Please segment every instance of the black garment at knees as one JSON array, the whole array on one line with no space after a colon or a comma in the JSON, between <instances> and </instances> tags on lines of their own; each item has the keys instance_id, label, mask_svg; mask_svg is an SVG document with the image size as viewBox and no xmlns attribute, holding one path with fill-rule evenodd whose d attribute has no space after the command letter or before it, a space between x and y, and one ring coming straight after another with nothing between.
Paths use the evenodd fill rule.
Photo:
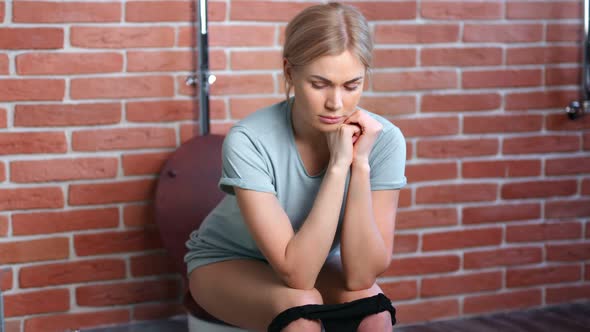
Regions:
<instances>
[{"instance_id":1,"label":"black garment at knees","mask_svg":"<svg viewBox=\"0 0 590 332\"><path fill-rule=\"evenodd\" d=\"M279 332L291 322L301 318L321 320L326 332L355 332L363 319L367 316L387 310L391 314L392 326L396 323L395 315L396 311L391 302L384 294L381 293L374 296L340 304L320 305L307 305L290 308L284 311L275 317L268 328L268 332Z\"/></svg>"}]
</instances>

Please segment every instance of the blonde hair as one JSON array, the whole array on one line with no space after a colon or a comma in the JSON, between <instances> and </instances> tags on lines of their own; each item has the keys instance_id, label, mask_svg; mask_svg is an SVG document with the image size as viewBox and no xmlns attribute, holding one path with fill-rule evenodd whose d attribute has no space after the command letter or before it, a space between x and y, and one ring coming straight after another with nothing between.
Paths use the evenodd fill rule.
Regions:
<instances>
[{"instance_id":1,"label":"blonde hair","mask_svg":"<svg viewBox=\"0 0 590 332\"><path fill-rule=\"evenodd\" d=\"M350 51L358 57L368 71L371 67L373 44L369 26L364 16L353 6L333 2L325 4L312 6L305 9L290 21L285 32L285 41L283 49L283 56L293 68L307 65L323 55L338 55L346 51ZM284 75L287 101L290 97L291 84L285 72Z\"/></svg>"}]
</instances>

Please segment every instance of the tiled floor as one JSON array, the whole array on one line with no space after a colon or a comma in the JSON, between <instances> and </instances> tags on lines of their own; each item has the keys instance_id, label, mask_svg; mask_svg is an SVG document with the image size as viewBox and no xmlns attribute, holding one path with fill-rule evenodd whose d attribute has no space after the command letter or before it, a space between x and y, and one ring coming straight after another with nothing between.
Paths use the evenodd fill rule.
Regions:
<instances>
[{"instance_id":1,"label":"tiled floor","mask_svg":"<svg viewBox=\"0 0 590 332\"><path fill-rule=\"evenodd\" d=\"M467 319L442 321L412 326L406 326L395 328L395 332L590 332L590 302L580 302L549 307L542 309L535 309L502 313ZM83 330L83 332L187 332L186 320L182 319L172 319L174 320L159 321L116 327L97 329Z\"/></svg>"}]
</instances>

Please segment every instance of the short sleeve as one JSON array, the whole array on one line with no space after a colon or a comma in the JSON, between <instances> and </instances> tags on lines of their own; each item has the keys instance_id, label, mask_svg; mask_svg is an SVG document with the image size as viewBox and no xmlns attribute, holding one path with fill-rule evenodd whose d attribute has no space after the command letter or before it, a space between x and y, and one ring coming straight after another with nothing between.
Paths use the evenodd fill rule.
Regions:
<instances>
[{"instance_id":1,"label":"short sleeve","mask_svg":"<svg viewBox=\"0 0 590 332\"><path fill-rule=\"evenodd\" d=\"M276 194L273 182L272 172L269 169L265 160L262 148L256 144L255 140L248 133L245 129L235 126L230 131L224 140L222 148L222 174L219 183L219 188L228 194L235 195L234 186L250 190L266 192Z\"/></svg>"},{"instance_id":2,"label":"short sleeve","mask_svg":"<svg viewBox=\"0 0 590 332\"><path fill-rule=\"evenodd\" d=\"M371 190L383 190L400 189L408 183L405 174L406 148L406 143L402 133L397 127L393 126L382 132L374 146L370 156L370 176Z\"/></svg>"}]
</instances>

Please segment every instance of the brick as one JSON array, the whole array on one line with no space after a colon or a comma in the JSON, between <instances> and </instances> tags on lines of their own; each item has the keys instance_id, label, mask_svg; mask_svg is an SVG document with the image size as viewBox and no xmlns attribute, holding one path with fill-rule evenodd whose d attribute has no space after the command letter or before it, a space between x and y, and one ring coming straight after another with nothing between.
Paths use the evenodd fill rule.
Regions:
<instances>
[{"instance_id":1,"label":"brick","mask_svg":"<svg viewBox=\"0 0 590 332\"><path fill-rule=\"evenodd\" d=\"M36 314L58 312L64 312L70 310L70 303L69 290L65 289L50 289L38 291L14 294L4 296L5 317L12 317Z\"/></svg>"},{"instance_id":2,"label":"brick","mask_svg":"<svg viewBox=\"0 0 590 332\"><path fill-rule=\"evenodd\" d=\"M417 303L401 304L396 304L397 313L396 317L398 323L405 324L427 321L437 319L454 317L459 315L459 304L457 299L444 299L446 300L428 301L422 301Z\"/></svg>"},{"instance_id":3,"label":"brick","mask_svg":"<svg viewBox=\"0 0 590 332\"><path fill-rule=\"evenodd\" d=\"M61 79L0 79L0 100L5 102L18 101L60 101L64 98L65 92L65 81Z\"/></svg>"},{"instance_id":4,"label":"brick","mask_svg":"<svg viewBox=\"0 0 590 332\"><path fill-rule=\"evenodd\" d=\"M582 7L580 2L572 1L558 2L560 3L535 1L536 2L524 2L521 1L517 2L511 2L507 3L506 12L507 19L562 19L573 18L578 19L579 15L582 11Z\"/></svg>"},{"instance_id":5,"label":"brick","mask_svg":"<svg viewBox=\"0 0 590 332\"><path fill-rule=\"evenodd\" d=\"M393 300L398 300L413 299L417 297L417 283L414 279L410 281L405 281L389 282L379 283L379 285L385 295L389 298Z\"/></svg>"},{"instance_id":6,"label":"brick","mask_svg":"<svg viewBox=\"0 0 590 332\"><path fill-rule=\"evenodd\" d=\"M590 280L590 264L588 263L586 264L585 265L585 269L584 273L585 277L585 280Z\"/></svg>"},{"instance_id":7,"label":"brick","mask_svg":"<svg viewBox=\"0 0 590 332\"><path fill-rule=\"evenodd\" d=\"M115 124L121 122L121 107L120 103L93 103L91 104L50 104L44 105L40 104L36 105L16 105L14 115L14 126L25 127L50 127L73 126L105 125L110 124Z\"/></svg>"},{"instance_id":8,"label":"brick","mask_svg":"<svg viewBox=\"0 0 590 332\"><path fill-rule=\"evenodd\" d=\"M463 267L466 269L479 269L492 267L511 266L515 266L539 263L543 261L543 250L539 247L513 247L511 248L500 248L489 250L465 252L463 254Z\"/></svg>"},{"instance_id":9,"label":"brick","mask_svg":"<svg viewBox=\"0 0 590 332\"><path fill-rule=\"evenodd\" d=\"M0 162L0 182L2 182L6 180L6 174L5 167L3 162Z\"/></svg>"},{"instance_id":10,"label":"brick","mask_svg":"<svg viewBox=\"0 0 590 332\"><path fill-rule=\"evenodd\" d=\"M448 276L442 276L430 278L425 278L421 280L420 295L422 297L429 297L440 296L469 293L484 291L499 290L502 286L502 271L493 271L495 272L490 272L467 274Z\"/></svg>"},{"instance_id":11,"label":"brick","mask_svg":"<svg viewBox=\"0 0 590 332\"><path fill-rule=\"evenodd\" d=\"M72 313L37 316L26 319L24 325L25 331L30 332L58 332L71 330L73 327L78 328L91 328L102 325L113 325L126 323L130 321L130 314L128 309L116 309L118 310L99 311L84 313Z\"/></svg>"},{"instance_id":12,"label":"brick","mask_svg":"<svg viewBox=\"0 0 590 332\"><path fill-rule=\"evenodd\" d=\"M546 41L557 42L562 41L566 41L577 42L582 40L583 32L583 26L579 24L548 23L547 26L546 37Z\"/></svg>"},{"instance_id":13,"label":"brick","mask_svg":"<svg viewBox=\"0 0 590 332\"><path fill-rule=\"evenodd\" d=\"M311 5L318 4L314 2L308 3L278 2L266 1L239 1L232 4L230 8L230 20L233 21L278 22L288 22L301 11Z\"/></svg>"},{"instance_id":14,"label":"brick","mask_svg":"<svg viewBox=\"0 0 590 332\"><path fill-rule=\"evenodd\" d=\"M500 108L501 104L501 96L496 93L488 93L484 94L455 94L433 95L422 95L421 110L423 112L455 112L491 110Z\"/></svg>"},{"instance_id":15,"label":"brick","mask_svg":"<svg viewBox=\"0 0 590 332\"><path fill-rule=\"evenodd\" d=\"M560 303L564 303L573 302L579 300L586 300L590 298L590 285L580 285L546 288L546 303L551 304Z\"/></svg>"},{"instance_id":16,"label":"brick","mask_svg":"<svg viewBox=\"0 0 590 332\"><path fill-rule=\"evenodd\" d=\"M546 257L547 261L567 261L574 262L588 260L590 259L590 242L583 243L555 244L546 244Z\"/></svg>"},{"instance_id":17,"label":"brick","mask_svg":"<svg viewBox=\"0 0 590 332\"><path fill-rule=\"evenodd\" d=\"M465 224L474 224L496 222L504 222L522 220L539 219L541 216L541 206L537 203L521 203L519 204L507 204L483 206L476 206L464 207L462 211L463 218L462 223Z\"/></svg>"},{"instance_id":18,"label":"brick","mask_svg":"<svg viewBox=\"0 0 590 332\"><path fill-rule=\"evenodd\" d=\"M510 225L506 227L506 242L521 242L544 241L556 240L575 239L579 239L582 235L582 225L577 222L569 222L562 221L558 222L545 222L540 224Z\"/></svg>"},{"instance_id":19,"label":"brick","mask_svg":"<svg viewBox=\"0 0 590 332\"><path fill-rule=\"evenodd\" d=\"M395 234L393 245L394 243L393 254L406 253L410 253L418 251L418 234Z\"/></svg>"},{"instance_id":20,"label":"brick","mask_svg":"<svg viewBox=\"0 0 590 332\"><path fill-rule=\"evenodd\" d=\"M505 138L503 146L502 154L521 154L544 153L550 153L563 152L578 151L580 148L580 140L578 136L564 135L544 135L542 136L516 137L512 138Z\"/></svg>"},{"instance_id":21,"label":"brick","mask_svg":"<svg viewBox=\"0 0 590 332\"><path fill-rule=\"evenodd\" d=\"M64 196L60 187L38 187L36 188L26 188L4 189L0 189L0 211L11 210L42 209L47 208L64 208Z\"/></svg>"},{"instance_id":22,"label":"brick","mask_svg":"<svg viewBox=\"0 0 590 332\"><path fill-rule=\"evenodd\" d=\"M64 45L64 32L62 28L0 28L0 49L8 50L31 49L39 50L42 49L61 49Z\"/></svg>"},{"instance_id":23,"label":"brick","mask_svg":"<svg viewBox=\"0 0 590 332\"><path fill-rule=\"evenodd\" d=\"M150 200L154 191L156 182L150 178L145 180L134 180L105 183L79 184L74 184L69 186L69 205L79 205L102 204Z\"/></svg>"},{"instance_id":24,"label":"brick","mask_svg":"<svg viewBox=\"0 0 590 332\"><path fill-rule=\"evenodd\" d=\"M139 256L131 257L130 263L131 275L135 277L165 274L173 274L177 272L174 265L173 261L170 256L165 253L158 253L154 254L151 254Z\"/></svg>"},{"instance_id":25,"label":"brick","mask_svg":"<svg viewBox=\"0 0 590 332\"><path fill-rule=\"evenodd\" d=\"M359 106L370 111L386 117L389 116L393 116L403 114L412 114L416 113L416 98L413 96L391 96L383 97L363 96L359 102Z\"/></svg>"},{"instance_id":26,"label":"brick","mask_svg":"<svg viewBox=\"0 0 590 332\"><path fill-rule=\"evenodd\" d=\"M13 3L13 22L24 23L56 23L93 22L120 22L121 18L121 5L117 3L109 3L87 2L81 3L29 1L18 1Z\"/></svg>"},{"instance_id":27,"label":"brick","mask_svg":"<svg viewBox=\"0 0 590 332\"><path fill-rule=\"evenodd\" d=\"M511 183L502 184L501 195L502 199L512 199L535 198L539 198L559 196L570 196L576 194L577 190L577 180L560 180L542 181L536 180L538 181Z\"/></svg>"},{"instance_id":28,"label":"brick","mask_svg":"<svg viewBox=\"0 0 590 332\"><path fill-rule=\"evenodd\" d=\"M485 66L500 65L502 62L502 48L487 47L475 48L465 47L467 48L423 48L420 53L420 64L423 66Z\"/></svg>"},{"instance_id":29,"label":"brick","mask_svg":"<svg viewBox=\"0 0 590 332\"><path fill-rule=\"evenodd\" d=\"M500 19L503 15L503 9L501 4L493 2L489 3L481 2L476 2L456 1L452 2L426 1L421 4L421 17L429 19L454 20L454 19L463 20L474 20L479 19L483 20L492 19Z\"/></svg>"},{"instance_id":30,"label":"brick","mask_svg":"<svg viewBox=\"0 0 590 332\"><path fill-rule=\"evenodd\" d=\"M581 269L579 265L565 265L561 266L553 266L507 270L506 275L506 287L519 287L539 285L555 283L572 282L581 280Z\"/></svg>"},{"instance_id":31,"label":"brick","mask_svg":"<svg viewBox=\"0 0 590 332\"><path fill-rule=\"evenodd\" d=\"M40 265L21 267L19 274L19 288L38 287L95 281L118 279L125 278L125 262L121 259L101 259L97 260L69 262L63 263Z\"/></svg>"},{"instance_id":32,"label":"brick","mask_svg":"<svg viewBox=\"0 0 590 332\"><path fill-rule=\"evenodd\" d=\"M571 201L555 201L545 202L545 217L548 218L580 217L590 216L590 199L579 199Z\"/></svg>"},{"instance_id":33,"label":"brick","mask_svg":"<svg viewBox=\"0 0 590 332\"><path fill-rule=\"evenodd\" d=\"M8 75L9 73L9 59L7 55L5 54L0 54L0 75Z\"/></svg>"},{"instance_id":34,"label":"brick","mask_svg":"<svg viewBox=\"0 0 590 332\"><path fill-rule=\"evenodd\" d=\"M502 228L487 228L485 229L477 229L439 232L435 233L427 233L422 236L422 250L425 251L446 250L470 247L484 246L499 245L502 241Z\"/></svg>"},{"instance_id":35,"label":"brick","mask_svg":"<svg viewBox=\"0 0 590 332\"><path fill-rule=\"evenodd\" d=\"M260 109L274 104L285 99L283 98L259 98L247 96L242 97L231 97L229 100L229 111L231 119L242 119Z\"/></svg>"},{"instance_id":36,"label":"brick","mask_svg":"<svg viewBox=\"0 0 590 332\"><path fill-rule=\"evenodd\" d=\"M373 64L374 68L416 67L416 56L417 52L413 49L376 49L374 51Z\"/></svg>"},{"instance_id":37,"label":"brick","mask_svg":"<svg viewBox=\"0 0 590 332\"><path fill-rule=\"evenodd\" d=\"M6 237L8 234L9 223L8 216L6 216L0 215L0 237Z\"/></svg>"},{"instance_id":38,"label":"brick","mask_svg":"<svg viewBox=\"0 0 590 332\"><path fill-rule=\"evenodd\" d=\"M107 306L127 304L175 299L178 297L180 289L177 280L155 280L153 281L146 281L130 282L101 285L93 285L83 286L76 288L76 301L79 306Z\"/></svg>"},{"instance_id":39,"label":"brick","mask_svg":"<svg viewBox=\"0 0 590 332\"><path fill-rule=\"evenodd\" d=\"M515 115L509 114L507 115L468 116L463 116L463 132L466 134L493 133L529 132L536 131L541 131L543 127L543 115Z\"/></svg>"},{"instance_id":40,"label":"brick","mask_svg":"<svg viewBox=\"0 0 590 332\"><path fill-rule=\"evenodd\" d=\"M98 233L90 234L76 234L74 237L74 246L77 256L83 256L131 252L138 251L143 251L153 249L158 249L162 247L159 233L153 229L146 229L144 230L136 230Z\"/></svg>"},{"instance_id":41,"label":"brick","mask_svg":"<svg viewBox=\"0 0 590 332\"><path fill-rule=\"evenodd\" d=\"M498 189L497 184L485 183L481 183L477 184L453 184L441 185L423 186L416 189L416 196L415 200L416 204L456 203L461 202L486 201L492 201L496 200Z\"/></svg>"},{"instance_id":42,"label":"brick","mask_svg":"<svg viewBox=\"0 0 590 332\"><path fill-rule=\"evenodd\" d=\"M463 36L463 42L488 42L511 43L538 42L542 40L543 32L543 24L472 24L466 23L464 27Z\"/></svg>"},{"instance_id":43,"label":"brick","mask_svg":"<svg viewBox=\"0 0 590 332\"><path fill-rule=\"evenodd\" d=\"M395 119L395 125L399 127L406 138L415 137L442 136L451 135L455 135L459 133L459 118L455 116L451 117L437 117L433 118L423 117L417 118Z\"/></svg>"},{"instance_id":44,"label":"brick","mask_svg":"<svg viewBox=\"0 0 590 332\"><path fill-rule=\"evenodd\" d=\"M275 30L274 26L250 26L244 25L234 26L228 25L226 26L210 26L209 31L209 40L210 46L231 46L235 47L240 46L248 46L252 47L257 46L274 46ZM179 45L183 47L188 45Z\"/></svg>"},{"instance_id":45,"label":"brick","mask_svg":"<svg viewBox=\"0 0 590 332\"><path fill-rule=\"evenodd\" d=\"M68 238L62 237L56 237L48 239L41 239L5 242L0 243L0 263L5 264L26 263L30 262L51 260L68 258L69 254L69 242Z\"/></svg>"},{"instance_id":46,"label":"brick","mask_svg":"<svg viewBox=\"0 0 590 332\"><path fill-rule=\"evenodd\" d=\"M3 23L5 19L5 6L4 2L0 2L0 23Z\"/></svg>"},{"instance_id":47,"label":"brick","mask_svg":"<svg viewBox=\"0 0 590 332\"><path fill-rule=\"evenodd\" d=\"M506 95L505 108L507 110L520 110L543 109L558 108L560 109L567 105L573 100L578 100L578 91L573 91L561 90L559 91L537 92L515 93L509 93Z\"/></svg>"},{"instance_id":48,"label":"brick","mask_svg":"<svg viewBox=\"0 0 590 332\"><path fill-rule=\"evenodd\" d=\"M456 179L458 175L457 164L453 162L437 163L432 163L430 162L426 164L410 164L406 165L405 174L407 178L409 183L415 183L423 181L443 180L452 179Z\"/></svg>"},{"instance_id":49,"label":"brick","mask_svg":"<svg viewBox=\"0 0 590 332\"><path fill-rule=\"evenodd\" d=\"M72 133L72 149L75 151L97 151L120 150L125 150L147 148L176 147L176 137L174 129L168 128L147 127L143 128L136 127L134 128L121 128L97 130L88 130L76 131Z\"/></svg>"},{"instance_id":50,"label":"brick","mask_svg":"<svg viewBox=\"0 0 590 332\"><path fill-rule=\"evenodd\" d=\"M127 154L122 156L122 161L123 171L124 175L138 175L159 174L164 164L172 154L171 152L162 152L160 153Z\"/></svg>"},{"instance_id":51,"label":"brick","mask_svg":"<svg viewBox=\"0 0 590 332\"><path fill-rule=\"evenodd\" d=\"M132 102L127 104L127 120L133 122L167 122L185 120L189 120L197 118L198 109L195 110L195 102L192 100L172 100L168 101L140 102Z\"/></svg>"},{"instance_id":52,"label":"brick","mask_svg":"<svg viewBox=\"0 0 590 332\"><path fill-rule=\"evenodd\" d=\"M5 323L5 331L8 332L21 332L21 320L17 319L12 319L14 320L6 320Z\"/></svg>"},{"instance_id":53,"label":"brick","mask_svg":"<svg viewBox=\"0 0 590 332\"><path fill-rule=\"evenodd\" d=\"M154 47L169 47L174 46L175 36L175 27L96 27L72 26L70 32L71 45L75 47L90 48L111 48L116 49Z\"/></svg>"},{"instance_id":54,"label":"brick","mask_svg":"<svg viewBox=\"0 0 590 332\"><path fill-rule=\"evenodd\" d=\"M524 64L545 64L568 63L580 63L580 49L575 46L550 46L548 47L527 47L511 48L507 49L506 58L506 63L509 65Z\"/></svg>"},{"instance_id":55,"label":"brick","mask_svg":"<svg viewBox=\"0 0 590 332\"><path fill-rule=\"evenodd\" d=\"M237 94L261 94L274 92L274 82L271 74L251 74L231 75L224 74L220 75L217 75L217 79L214 85L211 86L211 94L214 95Z\"/></svg>"},{"instance_id":56,"label":"brick","mask_svg":"<svg viewBox=\"0 0 590 332\"><path fill-rule=\"evenodd\" d=\"M4 291L9 290L13 288L13 275L12 268L7 268L5 267L0 270L0 291Z\"/></svg>"},{"instance_id":57,"label":"brick","mask_svg":"<svg viewBox=\"0 0 590 332\"><path fill-rule=\"evenodd\" d=\"M467 89L480 88L505 87L519 87L536 86L541 85L542 79L542 71L535 69L503 70L497 70L490 71L464 71L462 74L462 86Z\"/></svg>"},{"instance_id":58,"label":"brick","mask_svg":"<svg viewBox=\"0 0 590 332\"><path fill-rule=\"evenodd\" d=\"M515 291L484 295L471 296L464 299L463 306L463 312L466 314L471 314L489 312L510 310L538 306L542 304L542 295L540 289L528 289L530 290Z\"/></svg>"},{"instance_id":59,"label":"brick","mask_svg":"<svg viewBox=\"0 0 590 332\"><path fill-rule=\"evenodd\" d=\"M417 275L437 273L457 271L460 264L459 257L455 255L429 256L422 255L418 257L396 258L393 259L391 264L382 276L384 277L389 276L398 276Z\"/></svg>"},{"instance_id":60,"label":"brick","mask_svg":"<svg viewBox=\"0 0 590 332\"><path fill-rule=\"evenodd\" d=\"M174 317L172 316L186 315L187 311L183 304L177 303L156 303L158 304L135 305L133 308L133 320L147 320L164 319Z\"/></svg>"},{"instance_id":61,"label":"brick","mask_svg":"<svg viewBox=\"0 0 590 332\"><path fill-rule=\"evenodd\" d=\"M590 195L590 179L586 179L582 181L581 192L582 195ZM589 233L587 234L590 234L590 229L589 227Z\"/></svg>"},{"instance_id":62,"label":"brick","mask_svg":"<svg viewBox=\"0 0 590 332\"><path fill-rule=\"evenodd\" d=\"M123 218L125 226L132 227L151 225L155 225L154 212L154 206L150 204L135 204L131 205L124 206L124 214Z\"/></svg>"},{"instance_id":63,"label":"brick","mask_svg":"<svg viewBox=\"0 0 590 332\"><path fill-rule=\"evenodd\" d=\"M282 55L280 51L274 50L268 51L230 51L230 65L232 70L260 70L269 69L274 70L282 68Z\"/></svg>"},{"instance_id":64,"label":"brick","mask_svg":"<svg viewBox=\"0 0 590 332\"><path fill-rule=\"evenodd\" d=\"M79 230L85 230L109 228L117 227L119 223L119 215L118 208L104 208L100 209L91 209L48 212L24 213L16 213L12 215L12 219L13 235L26 235L45 234L76 231Z\"/></svg>"},{"instance_id":65,"label":"brick","mask_svg":"<svg viewBox=\"0 0 590 332\"><path fill-rule=\"evenodd\" d=\"M422 209L410 211L402 210L397 212L396 223L396 229L408 229L432 227L447 226L458 225L458 217L456 209L452 208L440 208L438 209Z\"/></svg>"},{"instance_id":66,"label":"brick","mask_svg":"<svg viewBox=\"0 0 590 332\"><path fill-rule=\"evenodd\" d=\"M192 71L195 69L197 60L193 51L127 51L127 71L132 72L152 72L175 71ZM214 70L226 68L225 53L221 50L215 50L211 52L209 59L210 63L210 69Z\"/></svg>"},{"instance_id":67,"label":"brick","mask_svg":"<svg viewBox=\"0 0 590 332\"><path fill-rule=\"evenodd\" d=\"M497 155L499 148L499 144L497 139L447 139L445 140L421 140L417 142L417 156L421 158L457 158L474 156Z\"/></svg>"},{"instance_id":68,"label":"brick","mask_svg":"<svg viewBox=\"0 0 590 332\"><path fill-rule=\"evenodd\" d=\"M118 98L161 97L172 97L174 94L174 81L172 77L168 76L142 76L140 77L120 77L90 78L79 78L71 80L71 95L72 99L88 99L105 98L109 99Z\"/></svg>"},{"instance_id":69,"label":"brick","mask_svg":"<svg viewBox=\"0 0 590 332\"><path fill-rule=\"evenodd\" d=\"M580 118L575 121L571 121L568 116L563 116L563 114L546 114L546 124L545 126L547 130L562 131L574 131L581 130L590 129L590 117L584 117ZM561 117L558 115L562 115Z\"/></svg>"},{"instance_id":70,"label":"brick","mask_svg":"<svg viewBox=\"0 0 590 332\"><path fill-rule=\"evenodd\" d=\"M458 79L455 71L449 71L439 70L437 71L431 70L421 71L397 72L381 73L377 72L372 75L373 90L380 92L402 91L411 90L428 90L433 89L458 88Z\"/></svg>"},{"instance_id":71,"label":"brick","mask_svg":"<svg viewBox=\"0 0 590 332\"><path fill-rule=\"evenodd\" d=\"M448 43L457 42L459 38L459 26L456 24L430 24L426 25L422 24L376 24L374 38L376 44L417 44L440 43Z\"/></svg>"},{"instance_id":72,"label":"brick","mask_svg":"<svg viewBox=\"0 0 590 332\"><path fill-rule=\"evenodd\" d=\"M401 1L391 2L387 1L369 2L355 2L342 2L354 6L360 10L367 20L371 21L378 20L404 20L416 18L416 10L417 6L415 1Z\"/></svg>"},{"instance_id":73,"label":"brick","mask_svg":"<svg viewBox=\"0 0 590 332\"><path fill-rule=\"evenodd\" d=\"M164 2L138 1L126 3L126 15L125 20L129 22L196 22L195 16L196 12L195 6L195 2L191 1L168 1ZM226 2L209 2L207 5L207 17L209 21L223 21L225 18L226 6Z\"/></svg>"},{"instance_id":74,"label":"brick","mask_svg":"<svg viewBox=\"0 0 590 332\"><path fill-rule=\"evenodd\" d=\"M86 179L96 179L113 178L117 176L118 158L79 158L73 159L69 159L34 160L20 161L14 161L10 163L11 177L11 181L17 183L28 183L58 181L64 181Z\"/></svg>"},{"instance_id":75,"label":"brick","mask_svg":"<svg viewBox=\"0 0 590 332\"><path fill-rule=\"evenodd\" d=\"M585 133L583 137L583 142L584 150L590 150L590 133Z\"/></svg>"},{"instance_id":76,"label":"brick","mask_svg":"<svg viewBox=\"0 0 590 332\"><path fill-rule=\"evenodd\" d=\"M16 70L19 75L61 75L76 74L121 72L123 68L123 55L116 53L27 53L16 56Z\"/></svg>"},{"instance_id":77,"label":"brick","mask_svg":"<svg viewBox=\"0 0 590 332\"><path fill-rule=\"evenodd\" d=\"M573 85L577 84L580 80L580 73L582 69L580 67L568 68L564 68L558 67L556 68L545 68L545 85Z\"/></svg>"}]
</instances>

